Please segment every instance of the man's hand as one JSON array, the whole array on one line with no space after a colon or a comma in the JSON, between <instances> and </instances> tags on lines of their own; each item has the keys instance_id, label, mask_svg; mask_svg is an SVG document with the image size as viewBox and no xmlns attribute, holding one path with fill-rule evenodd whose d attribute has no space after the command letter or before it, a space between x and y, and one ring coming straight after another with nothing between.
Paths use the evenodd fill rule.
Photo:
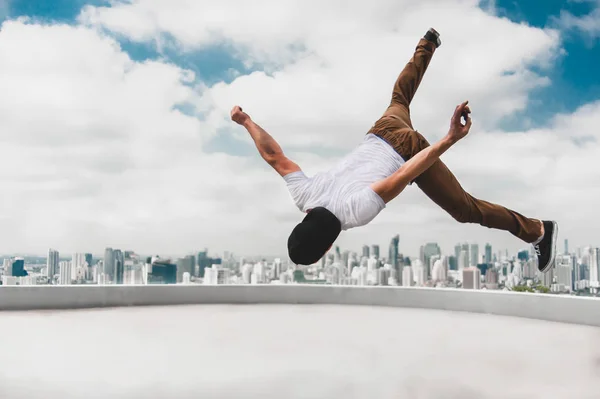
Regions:
<instances>
[{"instance_id":1,"label":"man's hand","mask_svg":"<svg viewBox=\"0 0 600 399\"><path fill-rule=\"evenodd\" d=\"M471 110L468 106L468 101L463 102L463 103L456 107L453 117L452 117L449 131L447 135L448 139L453 143L455 143L467 135L469 131L472 124L472 121L470 117ZM463 116L467 122L463 126L461 119Z\"/></svg>"},{"instance_id":2,"label":"man's hand","mask_svg":"<svg viewBox=\"0 0 600 399\"><path fill-rule=\"evenodd\" d=\"M243 125L250 120L251 120L249 115L244 112L240 106L234 106L231 111L230 113L231 117L232 120L240 125Z\"/></svg>"}]
</instances>

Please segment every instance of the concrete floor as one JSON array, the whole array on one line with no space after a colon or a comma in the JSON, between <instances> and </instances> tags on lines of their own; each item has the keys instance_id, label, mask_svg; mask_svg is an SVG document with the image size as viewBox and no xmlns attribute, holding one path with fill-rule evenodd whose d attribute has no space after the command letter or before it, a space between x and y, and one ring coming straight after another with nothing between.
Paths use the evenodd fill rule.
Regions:
<instances>
[{"instance_id":1,"label":"concrete floor","mask_svg":"<svg viewBox=\"0 0 600 399\"><path fill-rule=\"evenodd\" d=\"M244 305L234 306L206 305L147 308L128 308L74 311L0 313L0 398L87 398L278 398L411 398L503 398L600 398L600 328L571 325L506 317L414 309L337 306Z\"/></svg>"}]
</instances>

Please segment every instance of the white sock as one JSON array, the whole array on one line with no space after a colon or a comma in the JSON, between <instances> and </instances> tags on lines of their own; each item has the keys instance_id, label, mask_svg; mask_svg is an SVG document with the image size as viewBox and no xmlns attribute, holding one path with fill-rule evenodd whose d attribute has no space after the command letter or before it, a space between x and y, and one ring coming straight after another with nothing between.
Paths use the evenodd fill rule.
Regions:
<instances>
[{"instance_id":1,"label":"white sock","mask_svg":"<svg viewBox=\"0 0 600 399\"><path fill-rule=\"evenodd\" d=\"M540 243L543 239L545 235L545 230L544 232L539 239L532 243L533 247L534 246Z\"/></svg>"}]
</instances>

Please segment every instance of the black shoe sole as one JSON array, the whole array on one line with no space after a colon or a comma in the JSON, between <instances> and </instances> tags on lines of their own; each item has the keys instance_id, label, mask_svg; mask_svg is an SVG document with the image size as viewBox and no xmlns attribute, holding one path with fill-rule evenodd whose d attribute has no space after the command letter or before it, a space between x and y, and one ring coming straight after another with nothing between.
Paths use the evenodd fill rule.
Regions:
<instances>
[{"instance_id":1,"label":"black shoe sole","mask_svg":"<svg viewBox=\"0 0 600 399\"><path fill-rule=\"evenodd\" d=\"M435 29L432 28L424 35L424 39L429 40L427 41L432 42L438 49L441 45L441 42L440 35Z\"/></svg>"},{"instance_id":2,"label":"black shoe sole","mask_svg":"<svg viewBox=\"0 0 600 399\"><path fill-rule=\"evenodd\" d=\"M551 253L549 262L545 266L544 268L540 268L539 271L543 273L544 273L550 270L555 263L556 253L556 245L558 233L558 224L554 221L552 222L553 228L551 240Z\"/></svg>"}]
</instances>

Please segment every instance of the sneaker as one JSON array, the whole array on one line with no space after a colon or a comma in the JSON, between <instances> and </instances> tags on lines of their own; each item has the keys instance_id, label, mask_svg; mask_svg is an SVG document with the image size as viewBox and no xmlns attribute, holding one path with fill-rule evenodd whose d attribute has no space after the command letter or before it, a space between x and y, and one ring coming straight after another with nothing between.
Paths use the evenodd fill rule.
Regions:
<instances>
[{"instance_id":1,"label":"sneaker","mask_svg":"<svg viewBox=\"0 0 600 399\"><path fill-rule=\"evenodd\" d=\"M557 223L553 221L543 221L544 229L544 236L538 243L534 244L534 249L538 258L538 270L543 273L549 271L554 264L556 253L556 244L558 229Z\"/></svg>"},{"instance_id":2,"label":"sneaker","mask_svg":"<svg viewBox=\"0 0 600 399\"><path fill-rule=\"evenodd\" d=\"M428 31L424 36L425 39L435 44L438 49L441 45L441 41L439 33L434 29L432 28L428 30Z\"/></svg>"}]
</instances>

